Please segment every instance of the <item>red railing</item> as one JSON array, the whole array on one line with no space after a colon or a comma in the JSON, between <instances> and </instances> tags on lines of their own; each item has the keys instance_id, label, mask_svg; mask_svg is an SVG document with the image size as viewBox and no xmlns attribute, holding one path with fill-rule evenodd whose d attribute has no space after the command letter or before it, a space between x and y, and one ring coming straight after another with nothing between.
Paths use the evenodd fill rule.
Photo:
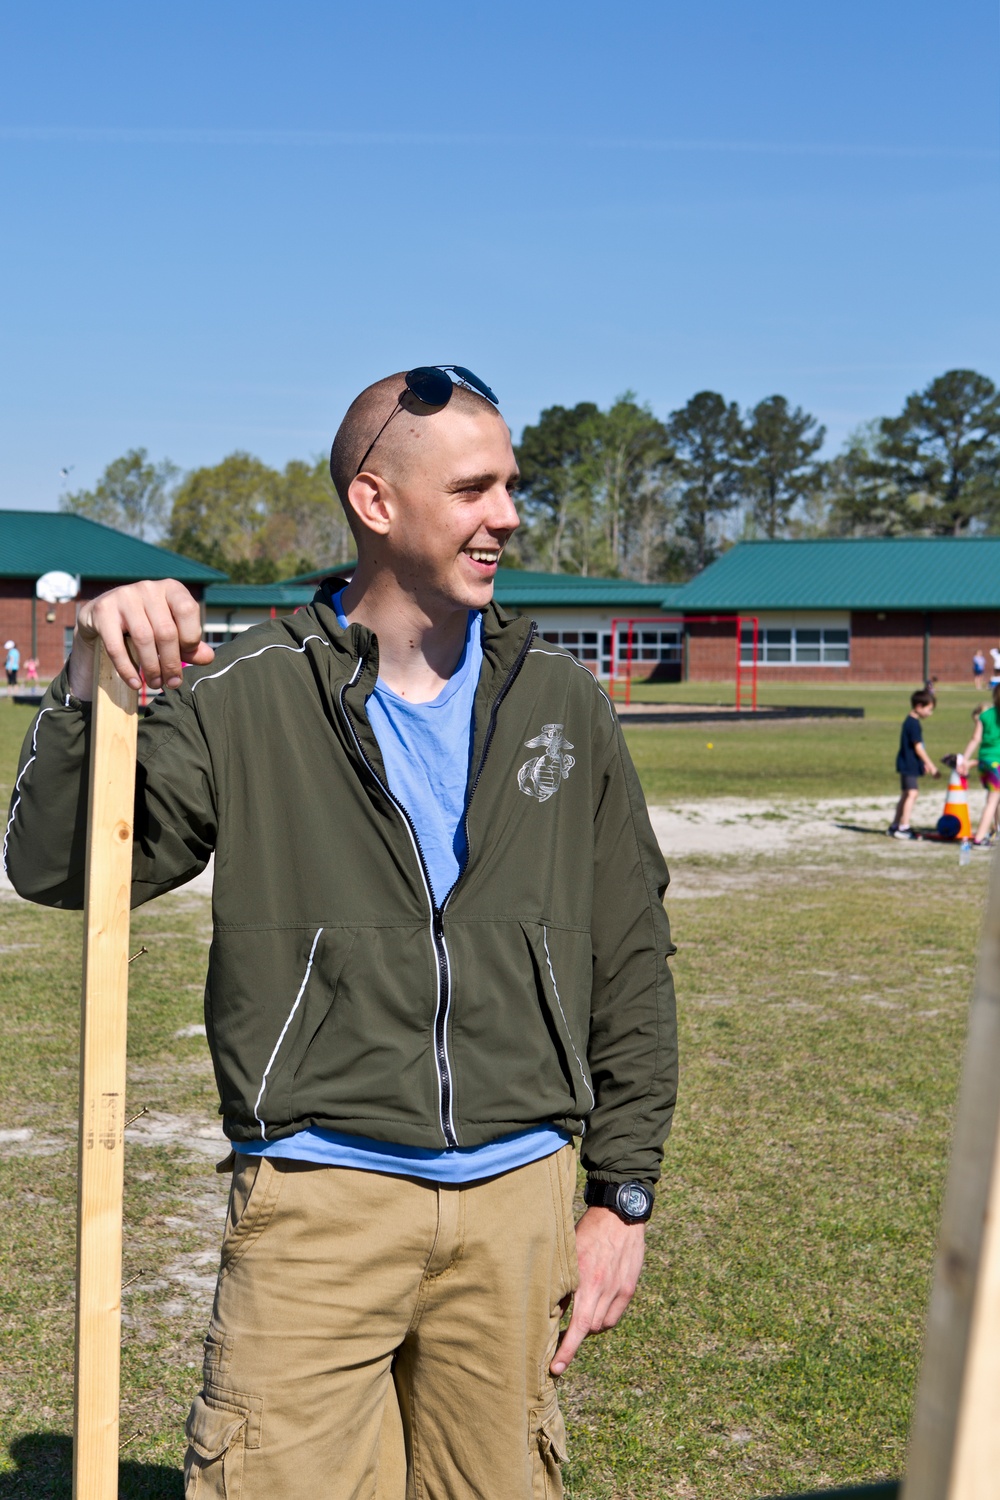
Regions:
<instances>
[{"instance_id":1,"label":"red railing","mask_svg":"<svg viewBox=\"0 0 1000 1500\"><path fill-rule=\"evenodd\" d=\"M634 658L634 627L638 625L679 625L683 628L694 623L724 624L733 623L735 627L735 706L738 712L744 709L744 693L749 690L749 711L757 712L757 695L759 648L759 625L757 616L729 615L692 615L680 616L658 615L646 617L614 617L611 623L611 645L609 669L609 695L615 702L619 677L624 676L624 704L631 705L632 667ZM750 663L744 663L742 655L742 633L744 624L752 629L752 650ZM624 671L619 670L621 666L618 647L620 628L625 629L625 654ZM749 674L749 685L744 681Z\"/></svg>"}]
</instances>

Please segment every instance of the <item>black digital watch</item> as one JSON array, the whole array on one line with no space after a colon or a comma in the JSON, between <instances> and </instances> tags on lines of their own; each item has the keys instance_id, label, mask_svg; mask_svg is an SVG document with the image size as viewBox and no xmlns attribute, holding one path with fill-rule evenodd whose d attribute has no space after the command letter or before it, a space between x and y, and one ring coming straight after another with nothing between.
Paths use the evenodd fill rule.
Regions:
<instances>
[{"instance_id":1,"label":"black digital watch","mask_svg":"<svg viewBox=\"0 0 1000 1500\"><path fill-rule=\"evenodd\" d=\"M627 1224L645 1223L651 1216L654 1200L651 1190L640 1182L610 1183L589 1179L584 1190L584 1201L589 1206L600 1206L612 1209Z\"/></svg>"}]
</instances>

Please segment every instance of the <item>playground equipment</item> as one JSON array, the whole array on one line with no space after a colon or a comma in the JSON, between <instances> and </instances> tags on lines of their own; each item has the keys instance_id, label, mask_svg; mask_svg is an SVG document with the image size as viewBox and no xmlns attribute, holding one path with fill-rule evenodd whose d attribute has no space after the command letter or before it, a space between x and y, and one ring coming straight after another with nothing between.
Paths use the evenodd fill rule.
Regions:
<instances>
[{"instance_id":1,"label":"playground equipment","mask_svg":"<svg viewBox=\"0 0 1000 1500\"><path fill-rule=\"evenodd\" d=\"M758 617L738 615L657 615L637 617L617 617L612 620L609 675L609 696L615 701L632 704L632 677L638 669L645 674L662 658L654 646L655 655L649 654L644 636L659 637L664 627L675 627L678 639L677 665L685 669L682 653L686 653L687 628L691 623L732 624L734 628L735 694L735 710L756 712L760 637Z\"/></svg>"}]
</instances>

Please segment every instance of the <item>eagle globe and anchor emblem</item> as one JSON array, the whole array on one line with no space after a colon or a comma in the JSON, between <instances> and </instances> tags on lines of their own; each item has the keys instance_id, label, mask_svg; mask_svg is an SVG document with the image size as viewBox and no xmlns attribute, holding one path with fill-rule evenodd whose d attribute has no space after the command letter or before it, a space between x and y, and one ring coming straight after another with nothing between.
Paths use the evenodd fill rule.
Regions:
<instances>
[{"instance_id":1,"label":"eagle globe and anchor emblem","mask_svg":"<svg viewBox=\"0 0 1000 1500\"><path fill-rule=\"evenodd\" d=\"M544 724L539 733L524 743L526 748L540 748L542 753L524 763L518 773L519 788L526 795L543 803L555 794L575 764L575 757L567 753L575 747L565 738L563 724Z\"/></svg>"}]
</instances>

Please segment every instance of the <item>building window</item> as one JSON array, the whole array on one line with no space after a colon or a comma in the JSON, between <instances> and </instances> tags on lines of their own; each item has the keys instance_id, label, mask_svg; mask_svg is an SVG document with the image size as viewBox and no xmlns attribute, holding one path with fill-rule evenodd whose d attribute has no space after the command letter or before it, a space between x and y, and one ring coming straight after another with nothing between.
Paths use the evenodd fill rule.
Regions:
<instances>
[{"instance_id":1,"label":"building window","mask_svg":"<svg viewBox=\"0 0 1000 1500\"><path fill-rule=\"evenodd\" d=\"M541 633L543 640L561 646L572 654L577 660L597 664L599 655L597 632L549 630Z\"/></svg>"},{"instance_id":2,"label":"building window","mask_svg":"<svg viewBox=\"0 0 1000 1500\"><path fill-rule=\"evenodd\" d=\"M850 631L842 627L779 627L765 626L758 629L758 663L762 665L803 665L826 666L850 665ZM741 628L741 665L751 665L753 658L753 627L745 624Z\"/></svg>"},{"instance_id":3,"label":"building window","mask_svg":"<svg viewBox=\"0 0 1000 1500\"><path fill-rule=\"evenodd\" d=\"M74 639L75 629L73 626L64 626L64 657L68 659L72 651Z\"/></svg>"},{"instance_id":4,"label":"building window","mask_svg":"<svg viewBox=\"0 0 1000 1500\"><path fill-rule=\"evenodd\" d=\"M650 667L660 663L680 663L682 656L682 629L679 623L664 627L633 626L630 658L634 665ZM547 630L541 633L543 640L559 645L606 678L611 673L612 633L608 631ZM619 625L617 636L616 671L624 672L629 655L628 628Z\"/></svg>"}]
</instances>

